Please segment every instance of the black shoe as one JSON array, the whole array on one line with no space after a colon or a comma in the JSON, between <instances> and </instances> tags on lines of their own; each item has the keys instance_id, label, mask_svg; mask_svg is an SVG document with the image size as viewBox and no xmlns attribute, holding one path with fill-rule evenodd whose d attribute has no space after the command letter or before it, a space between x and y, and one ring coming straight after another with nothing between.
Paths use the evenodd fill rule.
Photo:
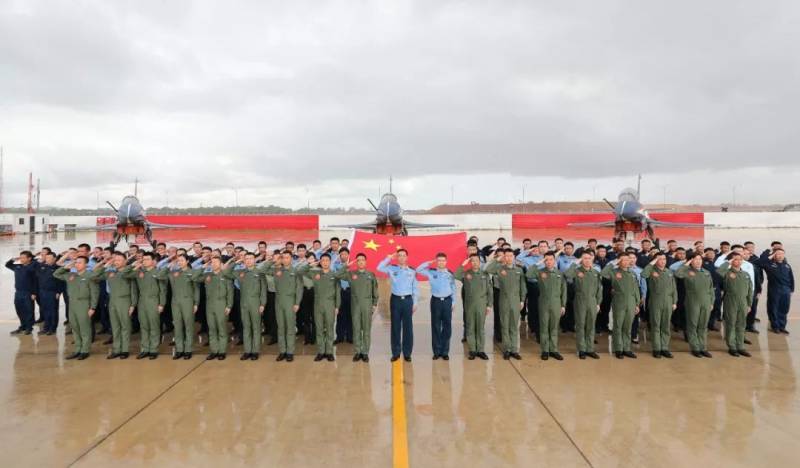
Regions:
<instances>
[{"instance_id":1,"label":"black shoe","mask_svg":"<svg viewBox=\"0 0 800 468\"><path fill-rule=\"evenodd\" d=\"M289 354L287 353L285 358L287 362L293 362L294 359L293 354Z\"/></svg>"},{"instance_id":2,"label":"black shoe","mask_svg":"<svg viewBox=\"0 0 800 468\"><path fill-rule=\"evenodd\" d=\"M483 360L488 360L489 358L487 354L483 352L478 352L477 355L477 357Z\"/></svg>"},{"instance_id":3,"label":"black shoe","mask_svg":"<svg viewBox=\"0 0 800 468\"><path fill-rule=\"evenodd\" d=\"M259 359L259 353L251 353L250 356L250 360L252 360L254 361Z\"/></svg>"},{"instance_id":4,"label":"black shoe","mask_svg":"<svg viewBox=\"0 0 800 468\"><path fill-rule=\"evenodd\" d=\"M317 354L314 359L314 362L318 362L323 360L326 357L322 354Z\"/></svg>"},{"instance_id":5,"label":"black shoe","mask_svg":"<svg viewBox=\"0 0 800 468\"><path fill-rule=\"evenodd\" d=\"M107 359L115 359L121 356L120 355L119 353L112 353L107 356Z\"/></svg>"},{"instance_id":6,"label":"black shoe","mask_svg":"<svg viewBox=\"0 0 800 468\"><path fill-rule=\"evenodd\" d=\"M367 363L369 362L369 358L368 355L364 354L360 355L362 356L361 358L363 362Z\"/></svg>"},{"instance_id":7,"label":"black shoe","mask_svg":"<svg viewBox=\"0 0 800 468\"><path fill-rule=\"evenodd\" d=\"M600 359L600 357L597 353L593 351L594 352L588 352L585 354L593 359Z\"/></svg>"},{"instance_id":8,"label":"black shoe","mask_svg":"<svg viewBox=\"0 0 800 468\"><path fill-rule=\"evenodd\" d=\"M274 340L270 340L267 344L267 346L269 346L277 344L278 342L277 340L273 339Z\"/></svg>"},{"instance_id":9,"label":"black shoe","mask_svg":"<svg viewBox=\"0 0 800 468\"><path fill-rule=\"evenodd\" d=\"M706 351L701 351L701 355L707 358L712 358L712 356L710 352Z\"/></svg>"},{"instance_id":10,"label":"black shoe","mask_svg":"<svg viewBox=\"0 0 800 468\"><path fill-rule=\"evenodd\" d=\"M790 335L790 332L788 330L784 328L785 329L781 329L780 332L781 334Z\"/></svg>"},{"instance_id":11,"label":"black shoe","mask_svg":"<svg viewBox=\"0 0 800 468\"><path fill-rule=\"evenodd\" d=\"M242 340L241 338L237 340L235 344L239 346L243 345L243 338Z\"/></svg>"},{"instance_id":12,"label":"black shoe","mask_svg":"<svg viewBox=\"0 0 800 468\"><path fill-rule=\"evenodd\" d=\"M735 350L730 350L728 351L729 355L730 355L734 357L739 357L739 353Z\"/></svg>"},{"instance_id":13,"label":"black shoe","mask_svg":"<svg viewBox=\"0 0 800 468\"><path fill-rule=\"evenodd\" d=\"M747 357L752 357L751 353L745 350L739 350L737 351L739 355Z\"/></svg>"},{"instance_id":14,"label":"black shoe","mask_svg":"<svg viewBox=\"0 0 800 468\"><path fill-rule=\"evenodd\" d=\"M225 360L226 358L226 353L221 353L217 355L217 360Z\"/></svg>"},{"instance_id":15,"label":"black shoe","mask_svg":"<svg viewBox=\"0 0 800 468\"><path fill-rule=\"evenodd\" d=\"M630 358L635 359L638 357L631 351L624 351L623 354L624 356Z\"/></svg>"},{"instance_id":16,"label":"black shoe","mask_svg":"<svg viewBox=\"0 0 800 468\"><path fill-rule=\"evenodd\" d=\"M691 353L694 357L698 358L702 358L702 353L699 351L691 351Z\"/></svg>"},{"instance_id":17,"label":"black shoe","mask_svg":"<svg viewBox=\"0 0 800 468\"><path fill-rule=\"evenodd\" d=\"M206 360L208 361L215 360L217 357L217 353L211 353L207 356Z\"/></svg>"},{"instance_id":18,"label":"black shoe","mask_svg":"<svg viewBox=\"0 0 800 468\"><path fill-rule=\"evenodd\" d=\"M624 354L622 352L618 351L613 353L617 359L623 359Z\"/></svg>"},{"instance_id":19,"label":"black shoe","mask_svg":"<svg viewBox=\"0 0 800 468\"><path fill-rule=\"evenodd\" d=\"M550 356L557 360L561 361L563 360L563 356L560 353L556 352L552 352L551 351Z\"/></svg>"},{"instance_id":20,"label":"black shoe","mask_svg":"<svg viewBox=\"0 0 800 468\"><path fill-rule=\"evenodd\" d=\"M285 353L281 353L277 356L276 361L282 361L286 359L286 355Z\"/></svg>"},{"instance_id":21,"label":"black shoe","mask_svg":"<svg viewBox=\"0 0 800 468\"><path fill-rule=\"evenodd\" d=\"M25 335L30 335L32 334L32 330L24 330L22 333Z\"/></svg>"},{"instance_id":22,"label":"black shoe","mask_svg":"<svg viewBox=\"0 0 800 468\"><path fill-rule=\"evenodd\" d=\"M88 358L89 357L89 353L82 353L75 359L80 360L84 360Z\"/></svg>"},{"instance_id":23,"label":"black shoe","mask_svg":"<svg viewBox=\"0 0 800 468\"><path fill-rule=\"evenodd\" d=\"M653 351L652 354L653 357L657 359L660 359L661 357L661 352L659 351Z\"/></svg>"},{"instance_id":24,"label":"black shoe","mask_svg":"<svg viewBox=\"0 0 800 468\"><path fill-rule=\"evenodd\" d=\"M470 351L468 355L468 360L474 360L476 357L476 353Z\"/></svg>"},{"instance_id":25,"label":"black shoe","mask_svg":"<svg viewBox=\"0 0 800 468\"><path fill-rule=\"evenodd\" d=\"M140 352L137 356L136 359L139 360L143 359L147 357L148 357L149 353L144 352Z\"/></svg>"},{"instance_id":26,"label":"black shoe","mask_svg":"<svg viewBox=\"0 0 800 468\"><path fill-rule=\"evenodd\" d=\"M56 332L52 330L50 330L45 333L47 336L51 336L56 334Z\"/></svg>"},{"instance_id":27,"label":"black shoe","mask_svg":"<svg viewBox=\"0 0 800 468\"><path fill-rule=\"evenodd\" d=\"M579 359L584 360L586 359L586 353L585 353L582 351L581 351L577 354L579 355Z\"/></svg>"},{"instance_id":28,"label":"black shoe","mask_svg":"<svg viewBox=\"0 0 800 468\"><path fill-rule=\"evenodd\" d=\"M398 360L399 358L399 356L392 356L391 358L391 362L394 362Z\"/></svg>"},{"instance_id":29,"label":"black shoe","mask_svg":"<svg viewBox=\"0 0 800 468\"><path fill-rule=\"evenodd\" d=\"M744 339L744 344L748 344L749 345L753 343L750 340L746 339Z\"/></svg>"},{"instance_id":30,"label":"black shoe","mask_svg":"<svg viewBox=\"0 0 800 468\"><path fill-rule=\"evenodd\" d=\"M240 358L241 361L249 360L250 358L250 353L245 353L241 355Z\"/></svg>"},{"instance_id":31,"label":"black shoe","mask_svg":"<svg viewBox=\"0 0 800 468\"><path fill-rule=\"evenodd\" d=\"M81 354L76 352L66 357L65 359L70 360L78 358Z\"/></svg>"},{"instance_id":32,"label":"black shoe","mask_svg":"<svg viewBox=\"0 0 800 468\"><path fill-rule=\"evenodd\" d=\"M445 354L441 356L442 359L446 361L449 361L449 355Z\"/></svg>"},{"instance_id":33,"label":"black shoe","mask_svg":"<svg viewBox=\"0 0 800 468\"><path fill-rule=\"evenodd\" d=\"M333 354L329 354L326 356L328 361L331 362L335 361L335 358Z\"/></svg>"},{"instance_id":34,"label":"black shoe","mask_svg":"<svg viewBox=\"0 0 800 468\"><path fill-rule=\"evenodd\" d=\"M154 360L158 358L158 353L149 353L149 358L150 360Z\"/></svg>"},{"instance_id":35,"label":"black shoe","mask_svg":"<svg viewBox=\"0 0 800 468\"><path fill-rule=\"evenodd\" d=\"M412 360L411 356L404 356L404 360L407 362L411 362Z\"/></svg>"},{"instance_id":36,"label":"black shoe","mask_svg":"<svg viewBox=\"0 0 800 468\"><path fill-rule=\"evenodd\" d=\"M510 357L516 360L522 360L522 359L521 355L517 352L511 352L510 355Z\"/></svg>"},{"instance_id":37,"label":"black shoe","mask_svg":"<svg viewBox=\"0 0 800 468\"><path fill-rule=\"evenodd\" d=\"M180 353L176 352L173 356L172 359L175 360L181 359L183 357L183 353L181 351Z\"/></svg>"},{"instance_id":38,"label":"black shoe","mask_svg":"<svg viewBox=\"0 0 800 468\"><path fill-rule=\"evenodd\" d=\"M759 334L759 332L756 328L752 327L747 327L745 330L745 331L750 333Z\"/></svg>"},{"instance_id":39,"label":"black shoe","mask_svg":"<svg viewBox=\"0 0 800 468\"><path fill-rule=\"evenodd\" d=\"M335 345L339 344L343 342L343 340L337 339L335 339L333 343Z\"/></svg>"},{"instance_id":40,"label":"black shoe","mask_svg":"<svg viewBox=\"0 0 800 468\"><path fill-rule=\"evenodd\" d=\"M114 339L110 338L108 339L101 344L107 345L112 344L113 344L113 340Z\"/></svg>"},{"instance_id":41,"label":"black shoe","mask_svg":"<svg viewBox=\"0 0 800 468\"><path fill-rule=\"evenodd\" d=\"M128 352L123 352L122 354L121 352L119 358L125 360L123 359L128 359L130 355Z\"/></svg>"},{"instance_id":42,"label":"black shoe","mask_svg":"<svg viewBox=\"0 0 800 468\"><path fill-rule=\"evenodd\" d=\"M44 321L44 319L40 318L33 323L37 324L45 322Z\"/></svg>"},{"instance_id":43,"label":"black shoe","mask_svg":"<svg viewBox=\"0 0 800 468\"><path fill-rule=\"evenodd\" d=\"M186 360L190 360L192 357L192 353L190 352L184 352L183 355L183 359Z\"/></svg>"},{"instance_id":44,"label":"black shoe","mask_svg":"<svg viewBox=\"0 0 800 468\"><path fill-rule=\"evenodd\" d=\"M71 329L69 329L65 331L65 335L72 335L73 333Z\"/></svg>"},{"instance_id":45,"label":"black shoe","mask_svg":"<svg viewBox=\"0 0 800 468\"><path fill-rule=\"evenodd\" d=\"M666 358L671 359L674 357L672 353L670 351L666 350L665 351L661 351L661 355Z\"/></svg>"},{"instance_id":46,"label":"black shoe","mask_svg":"<svg viewBox=\"0 0 800 468\"><path fill-rule=\"evenodd\" d=\"M24 330L20 327L20 328L14 330L9 333L12 336L18 335L23 333Z\"/></svg>"},{"instance_id":47,"label":"black shoe","mask_svg":"<svg viewBox=\"0 0 800 468\"><path fill-rule=\"evenodd\" d=\"M461 341L461 343L466 343L467 339L466 341L466 338L462 338Z\"/></svg>"},{"instance_id":48,"label":"black shoe","mask_svg":"<svg viewBox=\"0 0 800 468\"><path fill-rule=\"evenodd\" d=\"M438 354L434 354L432 358L432 360L437 360L439 359L439 355Z\"/></svg>"},{"instance_id":49,"label":"black shoe","mask_svg":"<svg viewBox=\"0 0 800 468\"><path fill-rule=\"evenodd\" d=\"M359 354L355 354L352 359L353 362L357 362L361 360L361 355Z\"/></svg>"},{"instance_id":50,"label":"black shoe","mask_svg":"<svg viewBox=\"0 0 800 468\"><path fill-rule=\"evenodd\" d=\"M503 359L505 360L509 360L510 358L510 353L506 351L504 352L503 353Z\"/></svg>"},{"instance_id":51,"label":"black shoe","mask_svg":"<svg viewBox=\"0 0 800 468\"><path fill-rule=\"evenodd\" d=\"M543 360L545 361L549 359L549 354L545 352L542 352L540 356L541 360Z\"/></svg>"}]
</instances>

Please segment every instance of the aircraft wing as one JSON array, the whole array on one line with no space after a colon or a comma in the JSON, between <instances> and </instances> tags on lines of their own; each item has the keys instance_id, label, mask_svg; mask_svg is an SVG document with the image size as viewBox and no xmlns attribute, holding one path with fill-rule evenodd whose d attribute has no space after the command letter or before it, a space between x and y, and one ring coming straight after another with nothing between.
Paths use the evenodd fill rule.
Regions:
<instances>
[{"instance_id":1,"label":"aircraft wing","mask_svg":"<svg viewBox=\"0 0 800 468\"><path fill-rule=\"evenodd\" d=\"M168 229L194 228L205 228L205 225L190 225L168 224L164 224L158 223L148 222L149 228Z\"/></svg>"},{"instance_id":2,"label":"aircraft wing","mask_svg":"<svg viewBox=\"0 0 800 468\"><path fill-rule=\"evenodd\" d=\"M372 222L359 224L341 225L333 225L327 226L330 228L348 228L352 229L371 230L375 230L377 222Z\"/></svg>"},{"instance_id":3,"label":"aircraft wing","mask_svg":"<svg viewBox=\"0 0 800 468\"><path fill-rule=\"evenodd\" d=\"M93 232L112 231L116 231L118 225L114 224L107 224L109 225L86 226L79 226L68 228L60 228L53 231L54 232Z\"/></svg>"},{"instance_id":4,"label":"aircraft wing","mask_svg":"<svg viewBox=\"0 0 800 468\"><path fill-rule=\"evenodd\" d=\"M607 222L596 222L574 223L569 223L568 226L573 227L593 227L600 228L615 227L616 223L613 221L609 221Z\"/></svg>"},{"instance_id":5,"label":"aircraft wing","mask_svg":"<svg viewBox=\"0 0 800 468\"><path fill-rule=\"evenodd\" d=\"M455 227L455 225L449 224L435 224L419 223L406 221L402 221L405 228L432 228L451 227Z\"/></svg>"},{"instance_id":6,"label":"aircraft wing","mask_svg":"<svg viewBox=\"0 0 800 468\"><path fill-rule=\"evenodd\" d=\"M713 224L689 223L677 223L673 222L659 221L651 219L648 219L647 223L652 226L659 227L684 227L689 228L696 227L694 228L705 227L713 227Z\"/></svg>"}]
</instances>

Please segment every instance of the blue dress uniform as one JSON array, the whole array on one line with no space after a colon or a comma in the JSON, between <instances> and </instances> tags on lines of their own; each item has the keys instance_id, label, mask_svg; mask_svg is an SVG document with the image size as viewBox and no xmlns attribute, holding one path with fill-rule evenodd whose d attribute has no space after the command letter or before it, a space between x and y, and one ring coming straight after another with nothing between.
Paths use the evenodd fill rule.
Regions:
<instances>
[{"instance_id":1,"label":"blue dress uniform","mask_svg":"<svg viewBox=\"0 0 800 468\"><path fill-rule=\"evenodd\" d=\"M40 307L40 315L43 321L43 327L42 332L48 334L55 334L58 324L59 296L63 291L65 287L64 282L54 277L53 273L59 268L57 264L49 265L42 263L38 263L36 270L37 282L38 286L37 297Z\"/></svg>"},{"instance_id":2,"label":"blue dress uniform","mask_svg":"<svg viewBox=\"0 0 800 468\"><path fill-rule=\"evenodd\" d=\"M410 360L413 347L413 328L412 319L413 307L418 301L418 288L415 270L407 266L389 265L391 259L387 257L378 265L377 270L388 275L390 280L392 294L390 302L391 334L391 345L392 359L396 360L402 352L406 360Z\"/></svg>"},{"instance_id":3,"label":"blue dress uniform","mask_svg":"<svg viewBox=\"0 0 800 468\"><path fill-rule=\"evenodd\" d=\"M768 315L773 331L785 331L787 324L787 317L790 307L791 296L795 288L793 272L787 261L778 262L770 260L763 266L768 278L767 303Z\"/></svg>"},{"instance_id":4,"label":"blue dress uniform","mask_svg":"<svg viewBox=\"0 0 800 468\"><path fill-rule=\"evenodd\" d=\"M534 336L537 341L539 341L539 322L538 299L538 285L536 277L526 277L526 288L525 312L529 330ZM522 251L517 255L516 260L521 263L526 274L528 269L534 266L543 264L544 257L542 255L532 254L528 251ZM495 290L495 297L500 298L499 290ZM496 323L499 323L499 315L495 317ZM497 306L495 314L499 314Z\"/></svg>"},{"instance_id":5,"label":"blue dress uniform","mask_svg":"<svg viewBox=\"0 0 800 468\"><path fill-rule=\"evenodd\" d=\"M4 265L9 269L13 271L15 276L15 290L14 303L17 315L20 321L20 327L17 329L29 335L32 330L34 322L34 301L32 297L38 291L36 269L38 263L34 259L26 265L17 264L11 259Z\"/></svg>"},{"instance_id":6,"label":"blue dress uniform","mask_svg":"<svg viewBox=\"0 0 800 468\"><path fill-rule=\"evenodd\" d=\"M454 275L449 270L429 269L430 261L422 263L415 271L428 278L431 290L431 298L430 302L432 335L432 344L434 359L441 357L449 358L450 339L452 332L452 310L456 288Z\"/></svg>"}]
</instances>

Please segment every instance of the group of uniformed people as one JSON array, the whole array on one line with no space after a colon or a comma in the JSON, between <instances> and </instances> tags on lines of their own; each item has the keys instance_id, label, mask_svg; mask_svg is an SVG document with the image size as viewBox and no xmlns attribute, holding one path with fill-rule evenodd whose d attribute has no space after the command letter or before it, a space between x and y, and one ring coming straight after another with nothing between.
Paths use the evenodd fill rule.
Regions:
<instances>
[{"instance_id":1,"label":"group of uniformed people","mask_svg":"<svg viewBox=\"0 0 800 468\"><path fill-rule=\"evenodd\" d=\"M525 240L517 250L500 237L495 244L479 248L475 236L468 241L468 256L455 271L448 270L448 257L442 253L415 268L408 265L408 252L402 249L382 260L377 269L390 279L391 359L410 361L413 348L412 318L419 300L417 274L429 280L433 360L448 360L457 282L462 282L463 334L470 360L486 358L484 338L485 317L494 312L494 334L505 359L520 359L520 321L525 321L540 346L541 359L563 360L558 344L561 331L575 332L578 357L600 359L595 349L597 333L609 330L615 358L636 357L631 344L638 343L639 317L647 321L653 357L673 358L669 345L673 329L682 331L694 357L710 357L706 333L723 320L725 341L731 356L748 356L746 332L757 333L755 313L766 276L768 316L772 332L789 334L785 327L795 280L779 241L757 256L753 242L733 246L724 241L717 250L698 241L688 250L670 240L663 251L646 238L637 250L617 240L607 247L592 239L579 248L558 238L554 242ZM58 254L47 248L35 255L27 250L5 264L15 273L15 306L21 326L11 334L31 334L35 322L42 323L39 334L54 335L58 324L59 301L63 295L75 347L68 359L87 359L97 323L111 335L109 359L128 359L132 333L140 332L139 359L157 359L164 334L173 333L174 359L192 359L196 322L200 322L200 334L207 334L208 360L224 360L228 352L231 321L236 342L243 346L242 360L258 360L264 334L279 348L278 361L294 361L296 334L304 334L305 344L317 344L316 361L335 360L334 345L341 342L354 343L353 361L369 361L372 316L379 305L376 273L367 270L364 253L351 262L346 241L333 237L327 247L315 240L310 247L288 241L282 249L269 251L263 241L253 253L230 242L220 251L195 242L190 250L158 244L154 251L146 253L133 244L126 253L83 244ZM39 305L40 320L34 321L34 303Z\"/></svg>"}]
</instances>

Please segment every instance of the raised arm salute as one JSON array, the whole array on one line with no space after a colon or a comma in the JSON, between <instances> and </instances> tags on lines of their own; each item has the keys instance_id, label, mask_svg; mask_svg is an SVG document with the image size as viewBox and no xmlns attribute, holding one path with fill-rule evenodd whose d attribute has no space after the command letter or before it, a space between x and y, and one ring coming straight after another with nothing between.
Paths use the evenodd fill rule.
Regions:
<instances>
[{"instance_id":1,"label":"raised arm salute","mask_svg":"<svg viewBox=\"0 0 800 468\"><path fill-rule=\"evenodd\" d=\"M97 265L92 273L93 280L99 283L105 280L109 293L109 302L108 306L112 332L112 352L108 355L107 359L127 359L129 355L131 332L131 317L138 302L138 289L131 279L126 275L131 269L124 254L116 251L109 259L102 263Z\"/></svg>"},{"instance_id":2,"label":"raised arm salute","mask_svg":"<svg viewBox=\"0 0 800 468\"><path fill-rule=\"evenodd\" d=\"M70 308L70 317L75 343L75 352L66 359L74 359L83 360L89 357L91 343L91 318L95 312L99 297L99 287L96 282L92 281L91 274L87 269L88 259L84 256L78 256L71 266L62 266L54 273L55 277L66 282ZM75 267L75 273L70 271L71 267Z\"/></svg>"},{"instance_id":3,"label":"raised arm salute","mask_svg":"<svg viewBox=\"0 0 800 468\"><path fill-rule=\"evenodd\" d=\"M266 273L273 276L276 289L276 312L278 332L279 355L275 360L291 362L294 360L295 340L295 315L299 309L299 305L303 295L302 269L307 268L302 266L299 272L292 264L292 252L284 250L281 254L280 263L276 264L262 264Z\"/></svg>"},{"instance_id":4,"label":"raised arm salute","mask_svg":"<svg viewBox=\"0 0 800 468\"><path fill-rule=\"evenodd\" d=\"M455 279L462 282L464 290L464 302L467 344L469 352L468 360L473 360L477 357L483 360L488 360L488 356L484 351L484 333L485 317L491 312L493 304L493 290L489 274L482 270L480 258L477 253L473 253L459 267L454 274Z\"/></svg>"},{"instance_id":5,"label":"raised arm salute","mask_svg":"<svg viewBox=\"0 0 800 468\"><path fill-rule=\"evenodd\" d=\"M546 361L550 356L557 360L564 360L558 351L559 323L565 312L567 297L567 286L563 275L556 267L556 257L559 253L547 252L544 257L544 267L540 268L534 265L530 266L526 274L527 278L535 278L538 284L539 295L538 300L541 359Z\"/></svg>"},{"instance_id":6,"label":"raised arm salute","mask_svg":"<svg viewBox=\"0 0 800 468\"><path fill-rule=\"evenodd\" d=\"M616 358L620 359L624 357L637 358L631 349L631 328L634 315L639 313L639 304L641 300L640 286L634 273L629 269L633 261L629 255L621 255L618 259L608 264L601 272L602 277L610 280L612 289L612 303L613 321L612 346Z\"/></svg>"},{"instance_id":7,"label":"raised arm salute","mask_svg":"<svg viewBox=\"0 0 800 468\"><path fill-rule=\"evenodd\" d=\"M336 274L339 279L345 279L350 282L351 294L351 313L353 324L354 355L353 361L369 362L369 352L371 344L371 329L372 317L377 309L378 301L378 283L375 274L366 269L367 258L365 254L359 253L356 257L356 270L348 270L349 264L339 270Z\"/></svg>"},{"instance_id":8,"label":"raised arm salute","mask_svg":"<svg viewBox=\"0 0 800 468\"><path fill-rule=\"evenodd\" d=\"M399 249L396 253L388 256L378 265L377 270L388 274L391 284L392 296L390 300L391 334L391 349L393 362L398 359L402 350L405 361L410 362L413 349L413 332L412 315L416 311L418 299L418 292L416 276L416 271L407 265L408 255L406 249ZM397 260L397 265L390 265L391 260Z\"/></svg>"},{"instance_id":9,"label":"raised arm salute","mask_svg":"<svg viewBox=\"0 0 800 468\"><path fill-rule=\"evenodd\" d=\"M519 328L520 312L524 305L526 294L526 282L522 269L516 266L514 253L512 249L506 248L503 252L500 263L493 259L486 265L486 272L494 275L498 280L500 295L499 301L503 358L507 360L512 357L518 360L522 359L519 353Z\"/></svg>"},{"instance_id":10,"label":"raised arm salute","mask_svg":"<svg viewBox=\"0 0 800 468\"><path fill-rule=\"evenodd\" d=\"M139 290L138 309L140 327L140 352L136 359L142 359L146 357L152 360L157 358L161 335L160 315L163 311L167 296L166 284L160 279L155 260L154 254L150 252L145 252L141 260L133 264L133 268L125 273L124 277L135 279Z\"/></svg>"},{"instance_id":11,"label":"raised arm salute","mask_svg":"<svg viewBox=\"0 0 800 468\"><path fill-rule=\"evenodd\" d=\"M575 291L574 308L576 327L576 338L579 358L584 360L587 356L599 360L599 356L595 351L594 345L596 317L599 311L603 296L602 281L599 268L594 265L594 250L583 250L579 263L571 266L563 273L566 277L572 279Z\"/></svg>"},{"instance_id":12,"label":"raised arm salute","mask_svg":"<svg viewBox=\"0 0 800 468\"><path fill-rule=\"evenodd\" d=\"M703 268L703 258L701 254L695 254L692 258L686 261L674 273L675 277L683 280L684 287L686 292L685 302L686 318L687 316L686 330L691 352L694 357L713 357L708 351L706 341L709 317L715 301L715 290L711 273Z\"/></svg>"}]
</instances>

